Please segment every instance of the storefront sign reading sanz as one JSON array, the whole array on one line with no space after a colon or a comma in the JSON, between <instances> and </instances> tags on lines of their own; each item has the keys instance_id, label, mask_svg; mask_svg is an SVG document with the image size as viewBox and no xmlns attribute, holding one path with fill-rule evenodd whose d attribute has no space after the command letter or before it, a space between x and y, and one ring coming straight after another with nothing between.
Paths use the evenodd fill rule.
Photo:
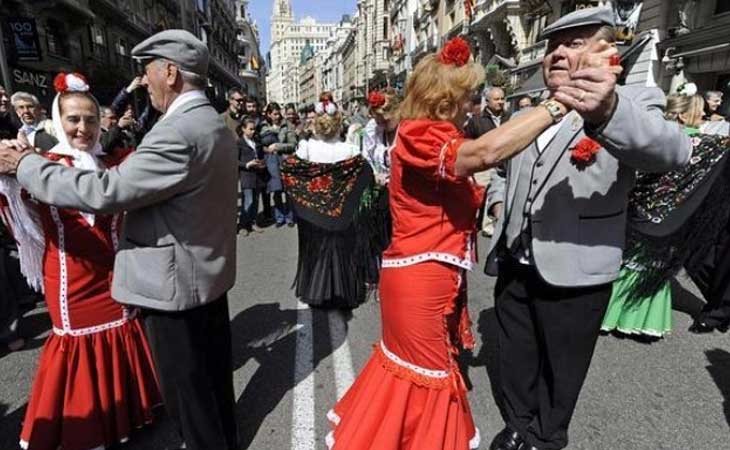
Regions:
<instances>
[{"instance_id":1,"label":"storefront sign reading sanz","mask_svg":"<svg viewBox=\"0 0 730 450\"><path fill-rule=\"evenodd\" d=\"M37 61L41 60L41 51L35 19L24 17L8 17L5 22L4 37L6 49L13 60L20 61Z\"/></svg>"},{"instance_id":2,"label":"storefront sign reading sanz","mask_svg":"<svg viewBox=\"0 0 730 450\"><path fill-rule=\"evenodd\" d=\"M51 99L51 81L49 73L35 71L23 68L11 68L12 79L14 88L14 91L24 91L32 93L43 99Z\"/></svg>"}]
</instances>

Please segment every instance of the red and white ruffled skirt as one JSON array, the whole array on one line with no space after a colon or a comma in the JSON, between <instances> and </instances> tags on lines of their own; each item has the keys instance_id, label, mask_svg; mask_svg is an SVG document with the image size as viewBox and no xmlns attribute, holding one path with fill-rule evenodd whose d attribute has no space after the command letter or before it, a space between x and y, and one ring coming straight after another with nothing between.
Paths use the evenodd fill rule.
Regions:
<instances>
[{"instance_id":1,"label":"red and white ruffled skirt","mask_svg":"<svg viewBox=\"0 0 730 450\"><path fill-rule=\"evenodd\" d=\"M132 318L121 325L94 333L76 336L53 333L48 337L42 351L22 429L20 444L22 448L32 450L91 450L126 441L133 430L151 422L153 418L153 408L162 404L150 350L139 319Z\"/></svg>"},{"instance_id":2,"label":"red and white ruffled skirt","mask_svg":"<svg viewBox=\"0 0 730 450\"><path fill-rule=\"evenodd\" d=\"M467 392L456 361L458 345L473 346L466 304L466 290L461 268L431 261L411 266L382 269L380 291L383 339L375 348L374 353L348 392L327 415L333 427L326 440L329 450L465 450L478 448L480 440L478 429L474 425L467 398Z\"/></svg>"}]
</instances>

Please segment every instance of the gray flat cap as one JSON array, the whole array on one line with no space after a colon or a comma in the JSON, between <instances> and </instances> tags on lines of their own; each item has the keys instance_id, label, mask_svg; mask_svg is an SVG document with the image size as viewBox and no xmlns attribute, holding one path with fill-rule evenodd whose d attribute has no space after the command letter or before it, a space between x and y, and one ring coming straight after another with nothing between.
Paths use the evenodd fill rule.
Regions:
<instances>
[{"instance_id":1,"label":"gray flat cap","mask_svg":"<svg viewBox=\"0 0 730 450\"><path fill-rule=\"evenodd\" d=\"M190 32L180 29L169 29L155 34L138 44L132 49L131 56L138 60L162 58L175 62L181 69L206 77L208 72L209 58L209 51L206 45Z\"/></svg>"},{"instance_id":2,"label":"gray flat cap","mask_svg":"<svg viewBox=\"0 0 730 450\"><path fill-rule=\"evenodd\" d=\"M615 19L613 10L609 7L593 7L586 8L573 12L562 17L555 22L548 26L541 32L540 39L544 39L549 37L554 33L568 29L585 26L598 25L605 25L615 27Z\"/></svg>"}]
</instances>

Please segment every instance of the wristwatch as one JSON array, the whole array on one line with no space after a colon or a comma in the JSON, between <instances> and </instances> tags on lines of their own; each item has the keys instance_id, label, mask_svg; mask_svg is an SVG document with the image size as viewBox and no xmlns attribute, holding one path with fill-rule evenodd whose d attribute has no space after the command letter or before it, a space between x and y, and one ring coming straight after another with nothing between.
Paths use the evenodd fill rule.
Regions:
<instances>
[{"instance_id":1,"label":"wristwatch","mask_svg":"<svg viewBox=\"0 0 730 450\"><path fill-rule=\"evenodd\" d=\"M552 118L554 124L560 122L565 115L563 111L558 102L552 99L548 99L541 102L540 105L544 107L548 111Z\"/></svg>"}]
</instances>

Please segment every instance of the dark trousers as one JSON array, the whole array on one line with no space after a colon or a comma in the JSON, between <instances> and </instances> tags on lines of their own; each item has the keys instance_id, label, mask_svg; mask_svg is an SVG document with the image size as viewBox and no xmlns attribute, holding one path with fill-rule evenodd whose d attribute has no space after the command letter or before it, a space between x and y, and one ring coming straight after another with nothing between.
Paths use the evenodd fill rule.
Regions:
<instances>
[{"instance_id":1,"label":"dark trousers","mask_svg":"<svg viewBox=\"0 0 730 450\"><path fill-rule=\"evenodd\" d=\"M259 191L257 189L249 188L244 188L242 185L241 192L241 204L239 214L239 227L250 230L255 223L258 210Z\"/></svg>"},{"instance_id":2,"label":"dark trousers","mask_svg":"<svg viewBox=\"0 0 730 450\"><path fill-rule=\"evenodd\" d=\"M543 281L533 266L522 265L513 260L501 262L495 293L496 314L498 323L497 376L496 399L506 424L524 437L528 443L542 449L561 449L568 445L568 427L592 358L601 323L610 297L611 284L582 288L563 288L552 286Z\"/></svg>"},{"instance_id":3,"label":"dark trousers","mask_svg":"<svg viewBox=\"0 0 730 450\"><path fill-rule=\"evenodd\" d=\"M730 226L722 232L709 252L698 253L693 255L687 269L688 273L701 292L707 302L698 319L714 326L730 321Z\"/></svg>"},{"instance_id":4,"label":"dark trousers","mask_svg":"<svg viewBox=\"0 0 730 450\"><path fill-rule=\"evenodd\" d=\"M167 312L152 310L144 310L144 321L148 339L152 352L167 412L176 425L189 450L238 449L238 436L235 417L235 402L233 385L231 335L227 294L217 300L195 309L179 312Z\"/></svg>"}]
</instances>

